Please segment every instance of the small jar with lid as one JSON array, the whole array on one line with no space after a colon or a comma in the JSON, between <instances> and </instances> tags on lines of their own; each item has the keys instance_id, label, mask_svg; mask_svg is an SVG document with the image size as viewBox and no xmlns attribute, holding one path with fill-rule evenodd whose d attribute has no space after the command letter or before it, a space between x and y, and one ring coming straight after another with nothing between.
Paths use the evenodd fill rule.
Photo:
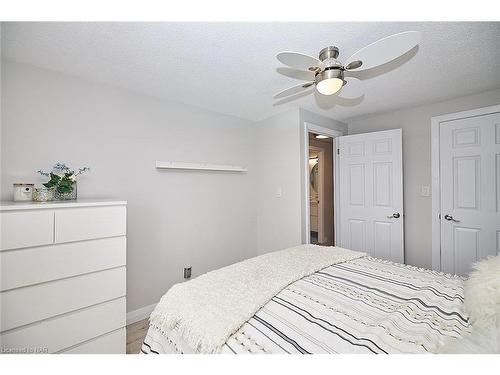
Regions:
<instances>
[{"instance_id":1,"label":"small jar with lid","mask_svg":"<svg viewBox=\"0 0 500 375\"><path fill-rule=\"evenodd\" d=\"M33 197L33 192L34 184L19 183L15 183L13 184L14 188L14 201L32 201Z\"/></svg>"}]
</instances>

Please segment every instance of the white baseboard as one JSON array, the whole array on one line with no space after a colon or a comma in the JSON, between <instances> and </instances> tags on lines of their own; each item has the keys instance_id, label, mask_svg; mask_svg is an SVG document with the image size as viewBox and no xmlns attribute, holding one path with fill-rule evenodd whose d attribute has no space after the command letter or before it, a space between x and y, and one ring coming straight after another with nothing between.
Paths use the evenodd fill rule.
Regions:
<instances>
[{"instance_id":1,"label":"white baseboard","mask_svg":"<svg viewBox=\"0 0 500 375\"><path fill-rule=\"evenodd\" d=\"M148 318L156 306L156 302L155 304L149 305L133 311L128 312L126 318L126 324L128 325L139 321Z\"/></svg>"}]
</instances>

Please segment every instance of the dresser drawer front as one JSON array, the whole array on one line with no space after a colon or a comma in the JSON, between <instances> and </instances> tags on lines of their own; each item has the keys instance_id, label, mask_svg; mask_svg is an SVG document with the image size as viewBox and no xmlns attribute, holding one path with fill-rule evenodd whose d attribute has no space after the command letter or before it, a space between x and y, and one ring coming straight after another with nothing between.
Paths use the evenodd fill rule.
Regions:
<instances>
[{"instance_id":1,"label":"dresser drawer front","mask_svg":"<svg viewBox=\"0 0 500 375\"><path fill-rule=\"evenodd\" d=\"M0 298L2 302L2 308L0 312L0 332L52 317L56 315L65 313L113 299L125 296L126 292L126 276L125 267L118 268L36 285L4 292L0 292Z\"/></svg>"},{"instance_id":2,"label":"dresser drawer front","mask_svg":"<svg viewBox=\"0 0 500 375\"><path fill-rule=\"evenodd\" d=\"M55 211L55 242L60 243L108 237L123 236L126 234L126 206L114 206L112 207L97 207L69 209L63 209Z\"/></svg>"},{"instance_id":3,"label":"dresser drawer front","mask_svg":"<svg viewBox=\"0 0 500 375\"><path fill-rule=\"evenodd\" d=\"M5 250L52 244L54 240L54 210L40 210L38 211L6 212L0 212L0 224L1 228L0 245L0 251Z\"/></svg>"},{"instance_id":4,"label":"dresser drawer front","mask_svg":"<svg viewBox=\"0 0 500 375\"><path fill-rule=\"evenodd\" d=\"M61 352L67 354L126 354L126 331L125 327L120 329L115 331L94 339L90 341L77 346L68 350Z\"/></svg>"},{"instance_id":5,"label":"dresser drawer front","mask_svg":"<svg viewBox=\"0 0 500 375\"><path fill-rule=\"evenodd\" d=\"M0 339L3 348L13 351L13 350L25 348L46 348L50 354L56 352L72 347L88 340L92 340L97 337L121 329L125 324L126 305L125 298L115 300L53 318L16 330L0 335ZM118 342L108 343L109 348L101 344L100 349L106 354L108 349L111 352L118 347ZM122 347L125 348L127 339L123 338ZM114 335L116 341L120 339ZM83 345L81 349L86 349Z\"/></svg>"},{"instance_id":6,"label":"dresser drawer front","mask_svg":"<svg viewBox=\"0 0 500 375\"><path fill-rule=\"evenodd\" d=\"M0 291L41 283L121 266L126 265L126 237L116 237L103 239L47 246L4 252L0 252L0 263L2 267L0 278Z\"/></svg>"}]
</instances>

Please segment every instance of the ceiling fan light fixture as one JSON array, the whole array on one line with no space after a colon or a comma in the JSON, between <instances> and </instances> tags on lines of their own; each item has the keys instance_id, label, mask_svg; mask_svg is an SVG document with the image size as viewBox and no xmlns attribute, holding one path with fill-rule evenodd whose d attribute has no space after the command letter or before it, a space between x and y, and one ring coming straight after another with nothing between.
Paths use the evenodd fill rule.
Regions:
<instances>
[{"instance_id":1,"label":"ceiling fan light fixture","mask_svg":"<svg viewBox=\"0 0 500 375\"><path fill-rule=\"evenodd\" d=\"M343 71L339 69L329 69L331 70L326 70L316 75L315 80L316 84L316 88L320 94L325 95L332 95L336 93L341 89L344 84L343 75Z\"/></svg>"},{"instance_id":2,"label":"ceiling fan light fixture","mask_svg":"<svg viewBox=\"0 0 500 375\"><path fill-rule=\"evenodd\" d=\"M343 80L342 80L338 78L329 78L319 82L317 85L317 89L321 94L326 95L332 95L336 93L342 88L343 84Z\"/></svg>"}]
</instances>

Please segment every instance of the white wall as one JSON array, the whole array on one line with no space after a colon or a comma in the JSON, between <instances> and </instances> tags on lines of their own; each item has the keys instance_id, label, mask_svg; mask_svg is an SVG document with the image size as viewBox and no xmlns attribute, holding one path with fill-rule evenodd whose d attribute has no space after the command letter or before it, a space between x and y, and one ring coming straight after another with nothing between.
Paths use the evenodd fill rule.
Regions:
<instances>
[{"instance_id":1,"label":"white wall","mask_svg":"<svg viewBox=\"0 0 500 375\"><path fill-rule=\"evenodd\" d=\"M301 244L301 238L300 217L301 213L300 198L301 185L300 174L300 157L299 110L293 110L288 112L271 117L256 124L256 129L259 135L256 141L256 155L257 175L256 197L257 207L257 248L259 254ZM281 189L282 197L277 197L277 189Z\"/></svg>"},{"instance_id":2,"label":"white wall","mask_svg":"<svg viewBox=\"0 0 500 375\"><path fill-rule=\"evenodd\" d=\"M257 248L259 254L301 244L305 241L304 225L305 215L303 202L305 198L303 153L303 127L306 122L346 132L348 125L301 109L286 112L261 121L256 124L256 128L258 136L256 140L256 159L257 173L256 200L258 209L257 220ZM281 198L276 195L278 188L282 192Z\"/></svg>"},{"instance_id":3,"label":"white wall","mask_svg":"<svg viewBox=\"0 0 500 375\"><path fill-rule=\"evenodd\" d=\"M157 99L12 62L4 62L2 68L1 199L11 199L13 182L44 182L35 172L39 169L48 168L59 160L75 167L88 166L93 170L78 183L78 193L81 198L104 197L117 197L128 201L128 246L127 267L128 311L155 303L173 283L181 281L183 265L191 264L195 275L256 255L256 212L254 200L254 128L251 122ZM220 163L249 166L249 173L240 174L155 170L155 160Z\"/></svg>"},{"instance_id":4,"label":"white wall","mask_svg":"<svg viewBox=\"0 0 500 375\"><path fill-rule=\"evenodd\" d=\"M431 268L431 197L420 197L420 190L422 185L431 186L431 117L500 103L500 90L496 90L415 108L352 119L348 121L349 134L399 128L403 128L403 157L404 179L405 231L405 258L407 264L415 265L420 267Z\"/></svg>"}]
</instances>

